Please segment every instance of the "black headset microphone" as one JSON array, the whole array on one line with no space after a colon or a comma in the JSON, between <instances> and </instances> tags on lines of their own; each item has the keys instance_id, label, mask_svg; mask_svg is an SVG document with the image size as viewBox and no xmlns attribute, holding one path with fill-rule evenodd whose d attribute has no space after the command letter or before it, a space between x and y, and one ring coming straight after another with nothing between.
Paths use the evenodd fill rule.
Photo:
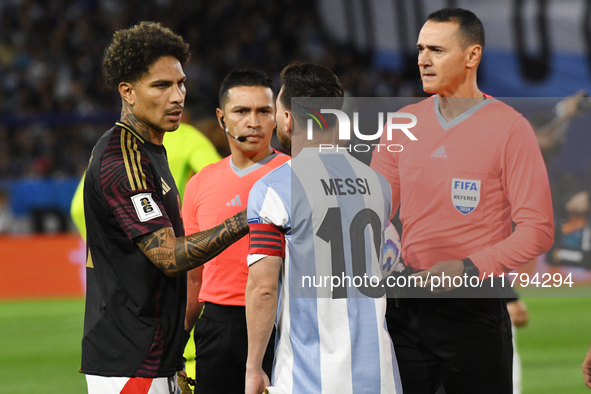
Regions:
<instances>
[{"instance_id":1,"label":"black headset microphone","mask_svg":"<svg viewBox=\"0 0 591 394\"><path fill-rule=\"evenodd\" d=\"M243 136L236 137L229 133L229 131L225 124L223 117L221 117L221 122L227 135L235 139L240 142L245 142L247 141L247 137Z\"/></svg>"}]
</instances>

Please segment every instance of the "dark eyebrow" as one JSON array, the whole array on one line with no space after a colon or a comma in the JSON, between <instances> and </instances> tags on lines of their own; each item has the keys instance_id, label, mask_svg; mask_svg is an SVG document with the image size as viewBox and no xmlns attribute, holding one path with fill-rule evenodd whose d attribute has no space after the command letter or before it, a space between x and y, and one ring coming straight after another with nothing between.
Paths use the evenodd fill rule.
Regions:
<instances>
[{"instance_id":1,"label":"dark eyebrow","mask_svg":"<svg viewBox=\"0 0 591 394\"><path fill-rule=\"evenodd\" d=\"M232 111L241 110L250 110L250 107L242 105L234 105L231 109Z\"/></svg>"},{"instance_id":2,"label":"dark eyebrow","mask_svg":"<svg viewBox=\"0 0 591 394\"><path fill-rule=\"evenodd\" d=\"M246 110L251 110L251 107L242 105L236 105L231 108L232 111L241 110L239 109ZM272 110L274 106L268 105L267 106L257 107L256 110L261 110L265 109Z\"/></svg>"},{"instance_id":3,"label":"dark eyebrow","mask_svg":"<svg viewBox=\"0 0 591 394\"><path fill-rule=\"evenodd\" d=\"M444 48L440 46L434 45L427 45L417 44L417 49L426 48L432 51L437 50L443 50Z\"/></svg>"},{"instance_id":4,"label":"dark eyebrow","mask_svg":"<svg viewBox=\"0 0 591 394\"><path fill-rule=\"evenodd\" d=\"M166 80L160 79L162 80L156 80L151 82L152 85L156 85L163 84L170 85L174 83L174 81L170 80ZM186 76L179 79L178 82L185 82L186 80Z\"/></svg>"},{"instance_id":5,"label":"dark eyebrow","mask_svg":"<svg viewBox=\"0 0 591 394\"><path fill-rule=\"evenodd\" d=\"M163 84L168 85L172 84L172 81L168 80L156 80L151 82L151 85L158 85Z\"/></svg>"}]
</instances>

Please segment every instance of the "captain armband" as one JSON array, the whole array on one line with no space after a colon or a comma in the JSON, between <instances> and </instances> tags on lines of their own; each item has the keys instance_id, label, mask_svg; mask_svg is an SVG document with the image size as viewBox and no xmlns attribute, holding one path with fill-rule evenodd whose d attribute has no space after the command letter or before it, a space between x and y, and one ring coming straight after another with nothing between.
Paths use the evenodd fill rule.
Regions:
<instances>
[{"instance_id":1,"label":"captain armband","mask_svg":"<svg viewBox=\"0 0 591 394\"><path fill-rule=\"evenodd\" d=\"M274 225L263 223L250 223L249 226L250 236L249 253L250 255L259 254L271 256L277 256L283 258L285 257L285 238L281 229Z\"/></svg>"}]
</instances>

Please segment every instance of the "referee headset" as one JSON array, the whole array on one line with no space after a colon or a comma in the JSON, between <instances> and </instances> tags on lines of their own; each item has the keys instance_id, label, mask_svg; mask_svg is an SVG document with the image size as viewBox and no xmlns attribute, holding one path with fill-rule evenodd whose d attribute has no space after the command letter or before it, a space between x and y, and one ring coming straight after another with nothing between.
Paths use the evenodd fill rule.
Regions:
<instances>
[{"instance_id":1,"label":"referee headset","mask_svg":"<svg viewBox=\"0 0 591 394\"><path fill-rule=\"evenodd\" d=\"M247 141L247 138L244 136L235 137L234 135L230 134L228 128L225 124L223 115L220 120L221 120L222 125L227 135L235 139L239 142L243 142Z\"/></svg>"}]
</instances>

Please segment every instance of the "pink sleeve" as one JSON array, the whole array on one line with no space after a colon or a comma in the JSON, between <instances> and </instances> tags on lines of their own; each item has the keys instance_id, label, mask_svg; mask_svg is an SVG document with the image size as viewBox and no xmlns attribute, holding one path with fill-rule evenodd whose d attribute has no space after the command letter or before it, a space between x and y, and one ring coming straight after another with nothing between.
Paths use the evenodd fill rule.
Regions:
<instances>
[{"instance_id":1,"label":"pink sleeve","mask_svg":"<svg viewBox=\"0 0 591 394\"><path fill-rule=\"evenodd\" d=\"M199 225L197 217L197 188L199 172L189 180L186 186L183 200L182 213L185 235L190 235L199 232Z\"/></svg>"},{"instance_id":2,"label":"pink sleeve","mask_svg":"<svg viewBox=\"0 0 591 394\"><path fill-rule=\"evenodd\" d=\"M377 146L373 152L370 167L377 172L386 178L391 187L392 195L392 210L390 220L396 213L400 203L400 176L398 170L398 162L396 158L397 153L388 152L386 149L381 148L379 152ZM380 144L388 145L391 142L387 140L387 133L384 132L380 140Z\"/></svg>"},{"instance_id":3,"label":"pink sleeve","mask_svg":"<svg viewBox=\"0 0 591 394\"><path fill-rule=\"evenodd\" d=\"M511 219L516 225L515 231L506 239L475 254L468 256L482 272L506 273L521 266L549 250L553 243L554 234L553 213L549 182L545 165L533 131L528 121L521 117L513 123L507 142L501 155L502 175L502 186L505 190L506 197L511 207Z\"/></svg>"}]
</instances>

